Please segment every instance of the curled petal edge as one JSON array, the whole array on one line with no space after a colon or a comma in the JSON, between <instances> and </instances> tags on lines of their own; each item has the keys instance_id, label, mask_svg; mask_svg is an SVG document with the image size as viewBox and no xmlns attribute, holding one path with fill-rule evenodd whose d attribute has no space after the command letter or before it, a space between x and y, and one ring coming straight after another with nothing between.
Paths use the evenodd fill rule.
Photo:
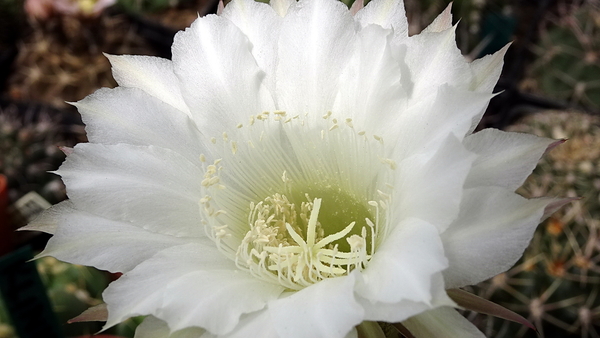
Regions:
<instances>
[{"instance_id":1,"label":"curled petal edge","mask_svg":"<svg viewBox=\"0 0 600 338\"><path fill-rule=\"evenodd\" d=\"M461 307L470 310L484 314L490 315L511 321L516 322L528 327L538 333L538 331L534 325L526 319L518 314L500 305L460 289L451 289L446 290L449 297Z\"/></svg>"}]
</instances>

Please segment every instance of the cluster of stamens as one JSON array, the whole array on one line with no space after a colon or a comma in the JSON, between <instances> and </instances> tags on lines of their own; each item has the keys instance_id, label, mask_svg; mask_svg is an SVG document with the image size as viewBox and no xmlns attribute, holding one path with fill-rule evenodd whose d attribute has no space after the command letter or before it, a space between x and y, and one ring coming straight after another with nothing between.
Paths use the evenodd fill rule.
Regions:
<instances>
[{"instance_id":1,"label":"cluster of stamens","mask_svg":"<svg viewBox=\"0 0 600 338\"><path fill-rule=\"evenodd\" d=\"M338 245L332 243L347 236L355 226L356 222L349 223L342 231L326 236L318 218L322 200L316 197L313 201L302 202L297 211L295 204L289 202L285 195L275 194L256 204L250 204L251 211L248 218L250 229L242 241L236 254L236 264L256 276L269 279L290 289L300 289L326 278L345 275L354 269L364 269L373 252L367 252L367 229L363 226L361 236L353 235L346 238L351 252L339 252ZM374 224L369 221L371 239L375 235Z\"/></svg>"}]
</instances>

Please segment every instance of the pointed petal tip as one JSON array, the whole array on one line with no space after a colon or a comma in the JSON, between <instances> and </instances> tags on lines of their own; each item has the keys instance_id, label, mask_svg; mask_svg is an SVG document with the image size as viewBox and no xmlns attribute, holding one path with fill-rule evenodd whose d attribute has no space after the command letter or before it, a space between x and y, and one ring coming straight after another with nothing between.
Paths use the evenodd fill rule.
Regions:
<instances>
[{"instance_id":1,"label":"pointed petal tip","mask_svg":"<svg viewBox=\"0 0 600 338\"><path fill-rule=\"evenodd\" d=\"M574 201L583 199L583 197L572 197L568 198L564 198L555 200L546 205L541 221L545 220L546 219L555 212L567 204Z\"/></svg>"},{"instance_id":2,"label":"pointed petal tip","mask_svg":"<svg viewBox=\"0 0 600 338\"><path fill-rule=\"evenodd\" d=\"M423 30L423 32L440 32L448 29L452 27L452 17L451 10L454 2L450 2L443 12L436 17L432 23Z\"/></svg>"},{"instance_id":3,"label":"pointed petal tip","mask_svg":"<svg viewBox=\"0 0 600 338\"><path fill-rule=\"evenodd\" d=\"M217 9L217 15L221 15L224 9L224 4L223 0L219 0L218 6Z\"/></svg>"},{"instance_id":4,"label":"pointed petal tip","mask_svg":"<svg viewBox=\"0 0 600 338\"><path fill-rule=\"evenodd\" d=\"M58 146L59 149L67 156L71 155L74 151L74 148L65 146Z\"/></svg>"},{"instance_id":5,"label":"pointed petal tip","mask_svg":"<svg viewBox=\"0 0 600 338\"><path fill-rule=\"evenodd\" d=\"M568 141L568 139L566 138L564 139L556 140L556 141L549 144L544 153L544 155L546 154L555 148L564 143Z\"/></svg>"},{"instance_id":6,"label":"pointed petal tip","mask_svg":"<svg viewBox=\"0 0 600 338\"><path fill-rule=\"evenodd\" d=\"M91 307L86 310L79 315L67 321L68 324L81 322L102 321L107 321L108 316L108 312L106 302L98 305Z\"/></svg>"},{"instance_id":7,"label":"pointed petal tip","mask_svg":"<svg viewBox=\"0 0 600 338\"><path fill-rule=\"evenodd\" d=\"M480 313L490 315L507 320L519 323L533 330L538 334L538 331L534 324L533 324L520 315L500 305L470 293L461 289L451 289L446 290L449 297L453 300L460 306L466 309Z\"/></svg>"},{"instance_id":8,"label":"pointed petal tip","mask_svg":"<svg viewBox=\"0 0 600 338\"><path fill-rule=\"evenodd\" d=\"M356 15L356 13L363 8L364 8L364 0L356 0L352 5L350 8L350 12L352 16Z\"/></svg>"}]
</instances>

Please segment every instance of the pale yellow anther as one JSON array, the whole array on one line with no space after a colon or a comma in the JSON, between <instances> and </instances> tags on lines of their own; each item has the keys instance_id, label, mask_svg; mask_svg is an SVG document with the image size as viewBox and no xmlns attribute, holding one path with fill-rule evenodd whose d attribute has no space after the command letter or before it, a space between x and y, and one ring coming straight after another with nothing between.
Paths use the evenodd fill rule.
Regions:
<instances>
[{"instance_id":1,"label":"pale yellow anther","mask_svg":"<svg viewBox=\"0 0 600 338\"><path fill-rule=\"evenodd\" d=\"M383 192L384 191L382 191L378 189L377 188L377 193L384 199L390 199L391 197L391 195Z\"/></svg>"},{"instance_id":2,"label":"pale yellow anther","mask_svg":"<svg viewBox=\"0 0 600 338\"><path fill-rule=\"evenodd\" d=\"M379 205L380 205L382 209L386 210L387 208L387 204L382 200L379 201Z\"/></svg>"},{"instance_id":3,"label":"pale yellow anther","mask_svg":"<svg viewBox=\"0 0 600 338\"><path fill-rule=\"evenodd\" d=\"M217 172L217 168L216 165L212 164L213 165L208 165L206 169L205 176L205 177L209 177Z\"/></svg>"},{"instance_id":4,"label":"pale yellow anther","mask_svg":"<svg viewBox=\"0 0 600 338\"><path fill-rule=\"evenodd\" d=\"M385 164L389 165L389 167L393 170L395 170L397 167L397 165L395 161L391 159L387 158L383 158L379 160Z\"/></svg>"},{"instance_id":5,"label":"pale yellow anther","mask_svg":"<svg viewBox=\"0 0 600 338\"><path fill-rule=\"evenodd\" d=\"M329 128L329 131L331 131L336 129L340 126L336 124L335 124Z\"/></svg>"}]
</instances>

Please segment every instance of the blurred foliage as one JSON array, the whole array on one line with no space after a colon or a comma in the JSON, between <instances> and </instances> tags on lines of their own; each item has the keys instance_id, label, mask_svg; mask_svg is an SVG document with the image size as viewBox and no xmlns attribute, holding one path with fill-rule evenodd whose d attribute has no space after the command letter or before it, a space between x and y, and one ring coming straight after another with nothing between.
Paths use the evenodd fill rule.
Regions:
<instances>
[{"instance_id":1,"label":"blurred foliage","mask_svg":"<svg viewBox=\"0 0 600 338\"><path fill-rule=\"evenodd\" d=\"M103 290L107 287L110 280L108 274L90 267L70 264L59 261L52 257L45 257L36 261L37 269L47 290L48 295L66 336L71 337L86 335L92 335L100 331L103 326L103 322L86 322L67 324L67 321L75 317L88 308L102 303L101 296ZM106 333L128 338L133 337L136 328L142 321L143 317L136 317L128 320L106 331ZM10 323L10 319L0 299L0 338L18 338Z\"/></svg>"}]
</instances>

